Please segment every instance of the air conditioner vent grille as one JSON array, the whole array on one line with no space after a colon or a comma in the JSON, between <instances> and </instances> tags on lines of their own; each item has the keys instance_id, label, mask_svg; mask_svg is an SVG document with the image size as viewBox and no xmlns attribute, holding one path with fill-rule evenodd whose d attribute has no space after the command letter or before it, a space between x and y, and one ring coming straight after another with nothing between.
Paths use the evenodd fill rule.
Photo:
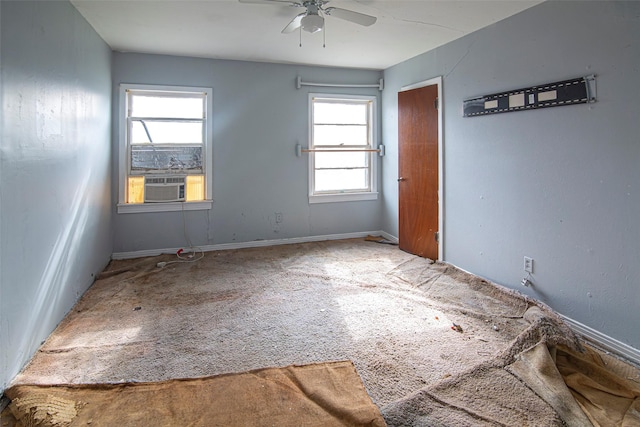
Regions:
<instances>
[{"instance_id":1,"label":"air conditioner vent grille","mask_svg":"<svg viewBox=\"0 0 640 427\"><path fill-rule=\"evenodd\" d=\"M163 202L178 202L185 201L185 186L186 176L175 176L173 177L145 177L145 182L144 201L152 203Z\"/></svg>"},{"instance_id":2,"label":"air conditioner vent grille","mask_svg":"<svg viewBox=\"0 0 640 427\"><path fill-rule=\"evenodd\" d=\"M184 184L185 180L185 178L183 177L168 177L167 176L166 181L167 184L172 183L180 183Z\"/></svg>"}]
</instances>

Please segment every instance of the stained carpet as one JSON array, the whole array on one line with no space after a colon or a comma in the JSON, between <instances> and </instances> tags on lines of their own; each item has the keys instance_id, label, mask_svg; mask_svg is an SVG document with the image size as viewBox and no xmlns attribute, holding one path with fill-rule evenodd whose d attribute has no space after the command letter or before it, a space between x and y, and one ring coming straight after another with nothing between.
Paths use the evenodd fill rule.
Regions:
<instances>
[{"instance_id":1,"label":"stained carpet","mask_svg":"<svg viewBox=\"0 0 640 427\"><path fill-rule=\"evenodd\" d=\"M583 349L578 339L553 311L537 301L446 265L419 258L400 251L397 247L355 239L205 253L204 259L193 263L171 263L160 269L156 263L176 260L171 255L112 262L16 378L12 385L97 384L167 381L178 378L199 378L260 369L352 360L368 394L389 426L524 425L588 425L592 423L555 366L558 346L580 355ZM241 419L229 425L243 425Z\"/></svg>"}]
</instances>

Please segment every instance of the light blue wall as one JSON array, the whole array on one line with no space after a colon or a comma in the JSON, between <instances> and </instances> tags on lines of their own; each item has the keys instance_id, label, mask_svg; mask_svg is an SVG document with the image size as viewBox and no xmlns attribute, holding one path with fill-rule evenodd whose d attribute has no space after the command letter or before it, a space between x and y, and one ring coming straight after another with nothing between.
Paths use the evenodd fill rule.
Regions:
<instances>
[{"instance_id":1,"label":"light blue wall","mask_svg":"<svg viewBox=\"0 0 640 427\"><path fill-rule=\"evenodd\" d=\"M437 76L444 76L444 259L462 268L543 300L564 315L640 350L640 120L640 2L546 2L524 12L386 70L383 98L383 136L388 148L383 164L384 196L383 229L397 236L397 93L400 87ZM462 99L591 74L597 74L597 103L469 118L462 118ZM524 276L522 258L526 255L535 259L534 288L524 288L519 283Z\"/></svg>"},{"instance_id":2,"label":"light blue wall","mask_svg":"<svg viewBox=\"0 0 640 427\"><path fill-rule=\"evenodd\" d=\"M93 281L94 274L105 266L112 252L110 119L111 91L111 51L69 2L13 2L1 1L0 5L1 25L1 71L2 121L0 165L0 197L1 205L0 228L0 381L3 390L72 306Z\"/></svg>"},{"instance_id":3,"label":"light blue wall","mask_svg":"<svg viewBox=\"0 0 640 427\"><path fill-rule=\"evenodd\" d=\"M187 234L194 245L232 243L378 230L380 226L381 201L332 203L308 205L308 162L306 154L299 158L295 157L295 144L308 145L308 92L315 92L381 95L378 90L368 88L348 89L295 87L296 76L300 75L304 81L361 84L378 82L382 72L366 70L353 70L139 54L115 53L113 72L114 117L118 117L118 89L120 83L202 86L213 87L213 210L185 212ZM183 230L182 212L144 214L116 214L114 252L122 252L179 247L187 245ZM114 170L114 199L117 200L118 120L113 121ZM283 213L283 223L275 224L275 212Z\"/></svg>"}]
</instances>

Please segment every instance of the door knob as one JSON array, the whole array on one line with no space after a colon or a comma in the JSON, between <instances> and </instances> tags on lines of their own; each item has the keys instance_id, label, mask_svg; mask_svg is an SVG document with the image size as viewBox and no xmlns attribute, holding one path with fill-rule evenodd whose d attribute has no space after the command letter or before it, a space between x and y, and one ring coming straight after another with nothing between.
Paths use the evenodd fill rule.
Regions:
<instances>
[{"instance_id":1,"label":"door knob","mask_svg":"<svg viewBox=\"0 0 640 427\"><path fill-rule=\"evenodd\" d=\"M399 182L406 181L406 178L402 177L400 177L396 180Z\"/></svg>"}]
</instances>

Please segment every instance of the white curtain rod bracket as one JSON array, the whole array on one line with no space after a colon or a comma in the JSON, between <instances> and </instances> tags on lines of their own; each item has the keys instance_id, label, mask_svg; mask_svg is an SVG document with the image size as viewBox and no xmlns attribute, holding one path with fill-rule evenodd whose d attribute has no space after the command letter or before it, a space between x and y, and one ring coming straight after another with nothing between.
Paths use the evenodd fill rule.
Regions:
<instances>
[{"instance_id":1,"label":"white curtain rod bracket","mask_svg":"<svg viewBox=\"0 0 640 427\"><path fill-rule=\"evenodd\" d=\"M320 83L306 82L302 81L300 76L297 76L296 83L296 88L300 90L302 86L331 87L356 88L378 88L379 91L382 91L384 87L384 79L380 78L378 84L340 84L324 83Z\"/></svg>"}]
</instances>

